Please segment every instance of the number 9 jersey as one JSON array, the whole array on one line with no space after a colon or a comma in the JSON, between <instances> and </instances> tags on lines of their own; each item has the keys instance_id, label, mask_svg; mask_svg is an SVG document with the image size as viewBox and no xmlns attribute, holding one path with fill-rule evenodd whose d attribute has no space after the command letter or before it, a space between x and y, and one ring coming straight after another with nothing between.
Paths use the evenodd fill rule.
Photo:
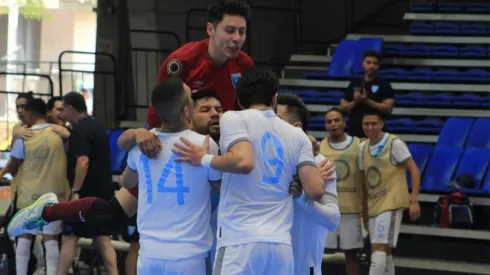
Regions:
<instances>
[{"instance_id":1,"label":"number 9 jersey","mask_svg":"<svg viewBox=\"0 0 490 275\"><path fill-rule=\"evenodd\" d=\"M305 165L316 166L313 155L311 142L301 128L294 127L277 117L272 109L268 108L263 110L252 109L241 111L227 111L220 120L220 148L222 153L227 152L236 143L242 141L248 141L252 143L255 167L249 174L239 174L223 173L218 216L217 247L237 245L260 242L277 243L291 245L291 229L293 221L293 200L289 193L289 186L299 167Z\"/></svg>"},{"instance_id":2,"label":"number 9 jersey","mask_svg":"<svg viewBox=\"0 0 490 275\"><path fill-rule=\"evenodd\" d=\"M129 152L127 168L138 172L139 188L138 213L137 224L140 235L140 248L139 255L144 258L168 260L178 260L206 254L211 248L213 238L210 223L211 208L210 201L211 181L221 180L221 172L208 168L194 166L186 162L178 162L174 159L179 156L171 151L173 144L180 141L180 137L185 137L195 144L204 144L205 136L186 130L176 133L164 133L154 129L150 131L157 136L162 144L162 150L156 159L148 159L136 146ZM210 140L210 152L218 155L218 147L214 141Z\"/></svg>"}]
</instances>

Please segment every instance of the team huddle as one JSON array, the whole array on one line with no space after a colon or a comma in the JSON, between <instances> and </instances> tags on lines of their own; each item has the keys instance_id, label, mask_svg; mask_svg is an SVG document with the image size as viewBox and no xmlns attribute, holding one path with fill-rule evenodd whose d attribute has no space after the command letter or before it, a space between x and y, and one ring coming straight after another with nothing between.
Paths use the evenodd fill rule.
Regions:
<instances>
[{"instance_id":1,"label":"team huddle","mask_svg":"<svg viewBox=\"0 0 490 275\"><path fill-rule=\"evenodd\" d=\"M235 0L210 6L208 29L209 39L186 44L171 54L161 66L156 86L152 91L146 129L129 129L121 135L117 144L128 152L127 165L122 175L122 189L111 199L86 197L68 202L60 200L58 192L48 190L33 204L20 210L8 225L8 235L38 234L58 221L82 223L95 227L114 228L136 213L140 245L137 270L140 275L160 274L207 275L206 258L212 259L212 272L216 275L251 274L320 275L324 248L339 249L345 252L347 275L359 275L358 251L363 246L361 214L368 228L372 246L370 275L394 275L394 267L391 251L396 245L403 209L408 208L411 220L419 217L418 195L420 174L405 144L395 136L383 131L383 116L378 113L365 113L362 122L367 141L344 133L345 123L342 113L336 108L326 112L326 127L330 135L319 144L305 133L308 126L308 109L298 96L291 94L279 94L279 81L274 73L254 67L253 60L240 50L245 40L247 20L250 12L247 4ZM411 174L412 198L408 195L406 171ZM215 210L211 201L212 192L219 193L219 202Z\"/></svg>"}]
</instances>

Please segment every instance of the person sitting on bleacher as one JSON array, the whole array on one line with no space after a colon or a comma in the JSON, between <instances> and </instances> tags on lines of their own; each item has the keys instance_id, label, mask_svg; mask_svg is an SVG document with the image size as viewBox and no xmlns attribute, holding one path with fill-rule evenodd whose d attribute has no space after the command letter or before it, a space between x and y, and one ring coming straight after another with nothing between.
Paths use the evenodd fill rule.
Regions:
<instances>
[{"instance_id":1,"label":"person sitting on bleacher","mask_svg":"<svg viewBox=\"0 0 490 275\"><path fill-rule=\"evenodd\" d=\"M31 125L32 136L27 139L16 139L12 148L9 164L4 169L11 174L16 174L17 182L17 209L23 208L33 203L38 197L47 192L53 192L62 200L67 198L68 184L66 173L66 156L62 138L52 131L45 119L47 111L46 103L41 99L31 99L25 106L24 119L27 125ZM62 232L62 222L55 222L44 227L42 231L46 255L46 274L51 275L56 274L59 255L58 235ZM30 256L31 243L34 235L24 234L19 237L16 248L16 269L18 275L27 275Z\"/></svg>"},{"instance_id":2,"label":"person sitting on bleacher","mask_svg":"<svg viewBox=\"0 0 490 275\"><path fill-rule=\"evenodd\" d=\"M364 114L362 122L363 129L368 139L359 144L359 169L365 172L366 184L364 194L367 198L369 221L368 228L371 245L371 265L369 275L395 275L392 248L396 248L404 208L408 208L410 219L414 221L420 217L420 207L418 201L420 185L420 173L405 143L396 136L382 131L384 124L383 115L378 112ZM409 201L406 172L410 173L412 186L411 201Z\"/></svg>"},{"instance_id":3,"label":"person sitting on bleacher","mask_svg":"<svg viewBox=\"0 0 490 275\"><path fill-rule=\"evenodd\" d=\"M366 137L362 128L362 120L364 112L378 111L386 115L391 114L394 104L394 92L390 84L386 81L380 78L377 74L379 69L380 55L375 51L365 51L362 66L365 71L365 76L361 79L356 79L351 81L344 94L344 98L340 102L340 109L345 113L349 113L348 128L348 134L354 136L362 138Z\"/></svg>"}]
</instances>

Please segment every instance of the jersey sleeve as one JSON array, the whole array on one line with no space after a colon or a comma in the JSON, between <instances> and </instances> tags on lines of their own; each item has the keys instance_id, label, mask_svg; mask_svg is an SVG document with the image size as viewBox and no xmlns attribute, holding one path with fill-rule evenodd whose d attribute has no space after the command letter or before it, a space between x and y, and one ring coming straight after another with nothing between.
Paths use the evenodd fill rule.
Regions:
<instances>
[{"instance_id":1,"label":"jersey sleeve","mask_svg":"<svg viewBox=\"0 0 490 275\"><path fill-rule=\"evenodd\" d=\"M247 132L244 116L238 112L233 111L229 111L224 113L220 121L220 139L221 153L226 153L235 144L242 141L250 141L250 138Z\"/></svg>"},{"instance_id":2,"label":"jersey sleeve","mask_svg":"<svg viewBox=\"0 0 490 275\"><path fill-rule=\"evenodd\" d=\"M222 172L209 167L208 174L208 180L211 181L216 181L221 180L222 174ZM215 155L219 155L219 148L215 141L211 139L210 140L210 154Z\"/></svg>"},{"instance_id":3,"label":"jersey sleeve","mask_svg":"<svg viewBox=\"0 0 490 275\"><path fill-rule=\"evenodd\" d=\"M364 140L363 142L361 142L359 146L358 153L359 159L358 157L359 170L362 171L364 170L363 157L364 145L365 147L366 143Z\"/></svg>"},{"instance_id":4,"label":"jersey sleeve","mask_svg":"<svg viewBox=\"0 0 490 275\"><path fill-rule=\"evenodd\" d=\"M404 163L411 158L412 158L412 156L406 144L401 140L397 138L393 140L392 144L391 157L397 164L402 164Z\"/></svg>"},{"instance_id":5,"label":"jersey sleeve","mask_svg":"<svg viewBox=\"0 0 490 275\"><path fill-rule=\"evenodd\" d=\"M24 141L23 139L19 138L15 140L11 150L11 152L10 156L14 158L19 160L23 160L25 158Z\"/></svg>"},{"instance_id":6,"label":"jersey sleeve","mask_svg":"<svg viewBox=\"0 0 490 275\"><path fill-rule=\"evenodd\" d=\"M315 159L313 155L313 148L310 140L304 132L298 128L298 138L300 146L300 152L297 165L297 169L298 169L303 166L308 165L315 166L316 168L316 164Z\"/></svg>"},{"instance_id":7,"label":"jersey sleeve","mask_svg":"<svg viewBox=\"0 0 490 275\"><path fill-rule=\"evenodd\" d=\"M136 146L135 146L128 152L127 163L127 168L135 172L137 172L137 160L139 153L140 149Z\"/></svg>"}]
</instances>

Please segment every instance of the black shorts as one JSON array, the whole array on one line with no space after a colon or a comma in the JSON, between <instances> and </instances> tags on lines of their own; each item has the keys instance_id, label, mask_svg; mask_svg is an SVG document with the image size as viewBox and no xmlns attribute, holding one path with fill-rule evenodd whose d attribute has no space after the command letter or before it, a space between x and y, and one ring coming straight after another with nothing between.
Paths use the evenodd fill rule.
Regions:
<instances>
[{"instance_id":1,"label":"black shorts","mask_svg":"<svg viewBox=\"0 0 490 275\"><path fill-rule=\"evenodd\" d=\"M128 243L139 242L139 237L140 239L139 233L137 227L137 216L136 213L133 217L129 218L128 223L122 235L123 239Z\"/></svg>"},{"instance_id":2,"label":"black shorts","mask_svg":"<svg viewBox=\"0 0 490 275\"><path fill-rule=\"evenodd\" d=\"M92 225L88 223L76 222L64 222L63 231L63 235L68 236L73 236L87 238L92 238L98 236L111 236L114 232L110 229L103 226L98 226Z\"/></svg>"}]
</instances>

